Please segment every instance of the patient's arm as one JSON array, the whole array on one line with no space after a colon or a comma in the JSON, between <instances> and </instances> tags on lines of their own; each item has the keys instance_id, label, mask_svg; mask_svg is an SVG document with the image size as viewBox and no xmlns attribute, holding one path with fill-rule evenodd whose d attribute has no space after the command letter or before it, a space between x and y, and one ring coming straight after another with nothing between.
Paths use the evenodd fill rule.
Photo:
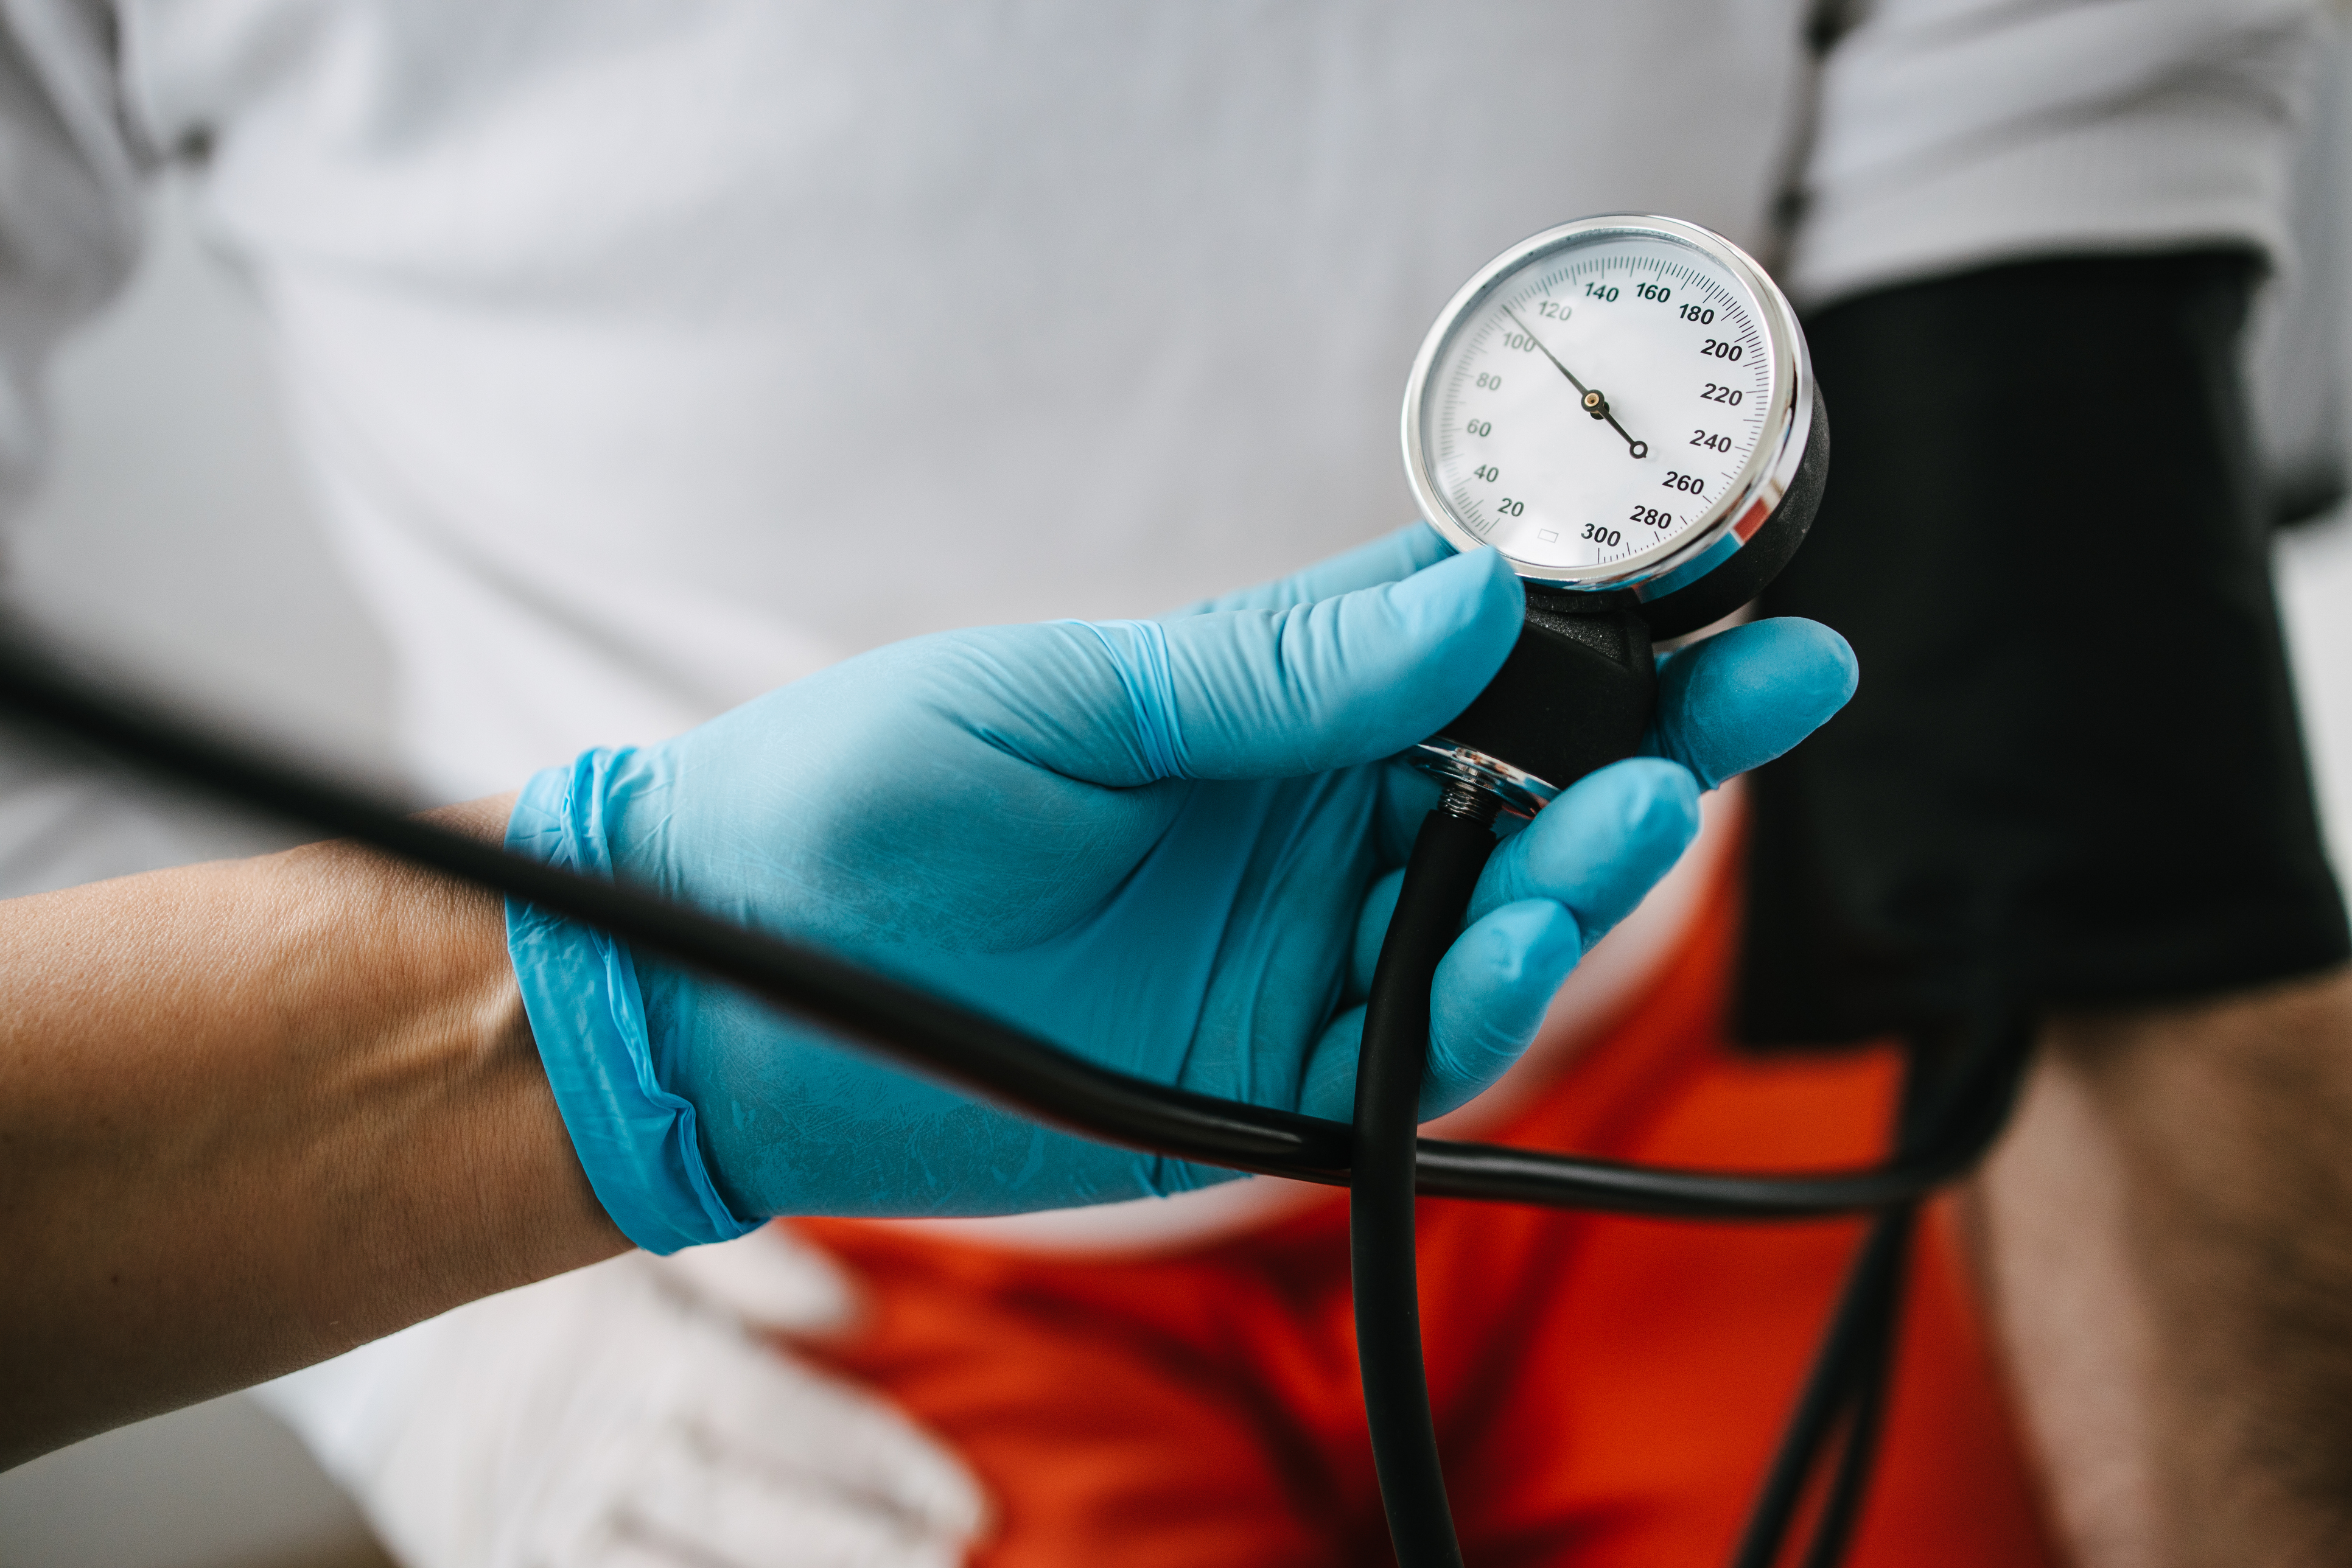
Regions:
<instances>
[{"instance_id":1,"label":"patient's arm","mask_svg":"<svg viewBox=\"0 0 2352 1568\"><path fill-rule=\"evenodd\" d=\"M1818 616L1851 637L1869 678L1844 716L1758 778L1745 1013L1757 1035L1788 1040L1856 1038L1979 1008L2025 1010L2044 1020L2040 1065L1975 1207L1990 1297L2062 1534L2084 1568L2339 1562L2352 1551L2352 1002L2343 907L2330 877L2298 735L2237 370L2252 258L2216 251L2024 262L1864 294L1815 315L1808 330L1837 435L1836 476L1808 544L1766 596L1770 609ZM1987 544L1989 531L2032 542L2032 572Z\"/></svg>"},{"instance_id":2,"label":"patient's arm","mask_svg":"<svg viewBox=\"0 0 2352 1568\"><path fill-rule=\"evenodd\" d=\"M583 1177L535 1053L506 953L500 901L346 846L332 845L127 878L0 904L0 1468L91 1431L280 1373L482 1295L595 1260L625 1247ZM448 825L495 838L509 807L499 799L442 813Z\"/></svg>"},{"instance_id":3,"label":"patient's arm","mask_svg":"<svg viewBox=\"0 0 2352 1568\"><path fill-rule=\"evenodd\" d=\"M2085 1568L2219 1568L2220 1564L2321 1565L2352 1559L2352 973L2337 973L2199 1005L2071 1016L2053 1023L2016 1125L1977 1185L1972 1204L1990 1295L2063 1533Z\"/></svg>"}]
</instances>

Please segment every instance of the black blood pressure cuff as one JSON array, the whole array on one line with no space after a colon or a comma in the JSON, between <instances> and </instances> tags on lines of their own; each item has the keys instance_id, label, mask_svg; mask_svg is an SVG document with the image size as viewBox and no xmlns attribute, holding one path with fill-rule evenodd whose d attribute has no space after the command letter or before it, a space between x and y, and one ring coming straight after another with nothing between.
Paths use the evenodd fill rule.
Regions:
<instances>
[{"instance_id":1,"label":"black blood pressure cuff","mask_svg":"<svg viewBox=\"0 0 2352 1568\"><path fill-rule=\"evenodd\" d=\"M1845 634L1861 659L1861 689L1849 708L1798 750L1757 773L1737 1029L1753 1044L1824 1044L1950 1026L1997 1010L2150 1003L2222 992L2315 971L2347 956L2346 913L2323 850L2272 587L2260 481L2241 389L2240 335L2259 265L2236 251L2022 263L1874 293L1825 310L1807 328L1834 437L1827 493L1808 542L1764 597L1767 614L1813 616Z\"/></svg>"}]
</instances>

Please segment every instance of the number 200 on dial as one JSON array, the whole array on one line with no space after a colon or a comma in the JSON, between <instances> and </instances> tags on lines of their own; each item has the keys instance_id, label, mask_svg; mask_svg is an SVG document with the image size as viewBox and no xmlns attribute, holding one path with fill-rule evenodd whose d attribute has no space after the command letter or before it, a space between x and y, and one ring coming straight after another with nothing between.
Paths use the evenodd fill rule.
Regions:
<instances>
[{"instance_id":1,"label":"number 200 on dial","mask_svg":"<svg viewBox=\"0 0 2352 1568\"><path fill-rule=\"evenodd\" d=\"M1696 226L1660 217L1586 218L1535 237L1496 258L1462 290L1429 333L1409 383L1403 419L1407 469L1425 516L1460 548L1496 545L1524 577L1591 588L1641 584L1696 557L1727 530L1769 510L1804 430L1792 415L1811 416L1810 368L1789 302L1760 268L1729 241Z\"/></svg>"}]
</instances>

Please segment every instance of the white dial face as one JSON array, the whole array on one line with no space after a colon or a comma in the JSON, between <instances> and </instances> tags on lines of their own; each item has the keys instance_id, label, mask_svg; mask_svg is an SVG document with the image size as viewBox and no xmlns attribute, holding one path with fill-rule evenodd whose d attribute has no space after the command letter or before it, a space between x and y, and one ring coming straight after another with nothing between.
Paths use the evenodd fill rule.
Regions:
<instances>
[{"instance_id":1,"label":"white dial face","mask_svg":"<svg viewBox=\"0 0 2352 1568\"><path fill-rule=\"evenodd\" d=\"M1776 367L1763 307L1743 279L1706 250L1664 236L1603 230L1577 235L1521 262L1468 308L1443 342L1422 384L1420 433L1429 487L1459 528L1541 576L1548 569L1583 577L1637 574L1717 510L1761 442L1774 400Z\"/></svg>"}]
</instances>

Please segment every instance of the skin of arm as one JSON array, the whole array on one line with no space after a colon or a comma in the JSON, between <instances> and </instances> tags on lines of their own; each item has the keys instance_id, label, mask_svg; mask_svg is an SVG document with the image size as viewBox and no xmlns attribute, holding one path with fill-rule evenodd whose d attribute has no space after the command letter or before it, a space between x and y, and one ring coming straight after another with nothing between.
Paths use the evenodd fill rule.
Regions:
<instances>
[{"instance_id":1,"label":"skin of arm","mask_svg":"<svg viewBox=\"0 0 2352 1568\"><path fill-rule=\"evenodd\" d=\"M0 1468L108 1426L268 1378L486 1295L595 1261L626 1248L583 1176L541 1070L507 956L500 900L331 842L265 857L130 877L0 904ZM496 840L508 818L511 796L436 813L443 825Z\"/></svg>"},{"instance_id":2,"label":"skin of arm","mask_svg":"<svg viewBox=\"0 0 2352 1568\"><path fill-rule=\"evenodd\" d=\"M1969 1228L2031 1438L2042 1457L2054 1523L2081 1568L2315 1568L2352 1558L2352 973L2338 972L2196 1005L2055 1017L2010 1133L1968 1196Z\"/></svg>"}]
</instances>

